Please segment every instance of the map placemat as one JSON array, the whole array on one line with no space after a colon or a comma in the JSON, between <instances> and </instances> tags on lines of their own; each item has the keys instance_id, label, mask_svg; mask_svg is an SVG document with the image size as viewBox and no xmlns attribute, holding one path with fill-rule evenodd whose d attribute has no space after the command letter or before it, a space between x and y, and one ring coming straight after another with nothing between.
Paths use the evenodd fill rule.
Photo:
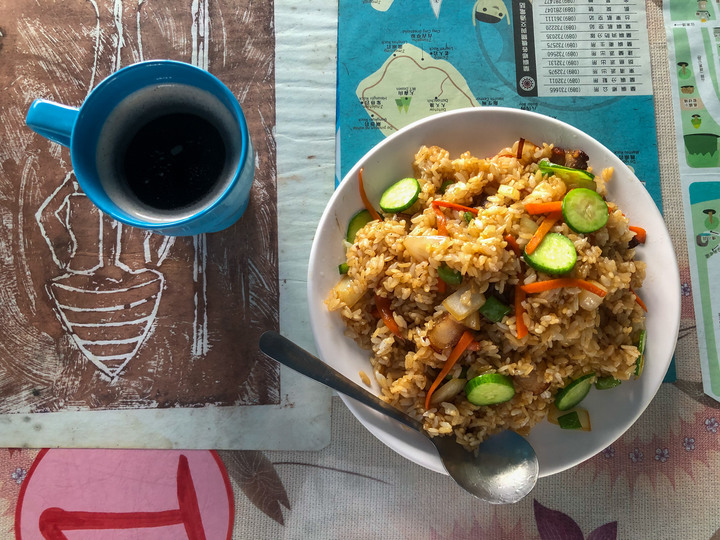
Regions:
<instances>
[{"instance_id":1,"label":"map placemat","mask_svg":"<svg viewBox=\"0 0 720 540\"><path fill-rule=\"evenodd\" d=\"M479 0L459 6L438 0L418 2L411 0L339 0L337 130L338 148L336 184L373 145L404 126L432 114L465 107L502 106L538 112L573 125L596 138L634 170L662 212L655 117L645 2L638 0ZM675 381L675 364L672 364L665 381ZM493 126L478 126L479 131Z\"/></svg>"},{"instance_id":2,"label":"map placemat","mask_svg":"<svg viewBox=\"0 0 720 540\"><path fill-rule=\"evenodd\" d=\"M417 3L410 0L340 0L338 38L338 125L340 145L340 179L365 152L384 137L416 120L441 111L474 106L504 106L534 111L563 120L595 137L635 170L661 208L652 85L644 2L636 0L516 0L467 2L462 8L435 0Z\"/></svg>"},{"instance_id":3,"label":"map placemat","mask_svg":"<svg viewBox=\"0 0 720 540\"><path fill-rule=\"evenodd\" d=\"M322 447L328 441L329 400L316 400L295 377L285 378L280 367L257 351L260 333L279 326L278 244L276 186L273 4L197 1L180 8L172 2L72 1L41 6L12 0L0 6L0 213L4 225L0 234L0 325L0 423L0 446L305 449ZM37 136L24 125L24 116L33 98L45 98L76 107L105 76L129 64L151 58L168 58L192 63L218 76L242 102L256 150L256 176L248 210L238 223L224 232L193 237L165 237L122 225L101 214L82 193L73 174L68 150ZM328 420L313 422L310 431L302 424L324 414Z\"/></svg>"}]
</instances>

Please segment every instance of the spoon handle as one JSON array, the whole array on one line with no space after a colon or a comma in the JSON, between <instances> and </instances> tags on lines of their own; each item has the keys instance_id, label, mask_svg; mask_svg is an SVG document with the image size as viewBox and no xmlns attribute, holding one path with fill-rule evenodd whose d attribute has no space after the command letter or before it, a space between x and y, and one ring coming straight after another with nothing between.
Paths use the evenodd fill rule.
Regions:
<instances>
[{"instance_id":1,"label":"spoon handle","mask_svg":"<svg viewBox=\"0 0 720 540\"><path fill-rule=\"evenodd\" d=\"M391 417L407 426L421 432L422 428L420 423L379 398L352 381L313 355L278 333L271 331L267 331L262 334L259 343L259 348L266 355L292 369L325 385L363 404L380 413Z\"/></svg>"}]
</instances>

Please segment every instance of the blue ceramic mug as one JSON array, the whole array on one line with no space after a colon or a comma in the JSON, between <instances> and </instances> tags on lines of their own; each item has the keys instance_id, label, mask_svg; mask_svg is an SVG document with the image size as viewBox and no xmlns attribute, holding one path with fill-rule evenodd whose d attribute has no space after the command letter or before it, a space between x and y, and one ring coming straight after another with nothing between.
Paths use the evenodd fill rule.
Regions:
<instances>
[{"instance_id":1,"label":"blue ceramic mug","mask_svg":"<svg viewBox=\"0 0 720 540\"><path fill-rule=\"evenodd\" d=\"M221 81L206 71L186 63L168 60L152 60L131 65L112 74L93 89L79 109L37 99L31 106L26 117L26 124L37 133L70 149L73 168L80 186L93 203L105 213L120 222L166 235L192 235L223 230L236 222L246 209L254 176L255 157L245 118L237 99Z\"/></svg>"}]
</instances>

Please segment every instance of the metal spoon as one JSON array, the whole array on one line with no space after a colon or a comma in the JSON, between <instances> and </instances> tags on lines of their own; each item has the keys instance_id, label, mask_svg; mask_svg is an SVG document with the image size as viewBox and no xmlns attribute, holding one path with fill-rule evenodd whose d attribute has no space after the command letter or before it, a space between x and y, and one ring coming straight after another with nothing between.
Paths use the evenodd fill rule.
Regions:
<instances>
[{"instance_id":1,"label":"metal spoon","mask_svg":"<svg viewBox=\"0 0 720 540\"><path fill-rule=\"evenodd\" d=\"M427 436L435 446L448 473L458 484L471 494L487 502L495 504L514 503L526 496L535 486L538 475L538 461L532 446L522 437L514 432L507 430L489 438L479 445L476 453L468 452L451 437L429 437L418 421L403 413L347 378L291 341L275 332L267 331L261 337L259 343L260 350L271 358L337 391L358 401L376 411L386 415Z\"/></svg>"}]
</instances>

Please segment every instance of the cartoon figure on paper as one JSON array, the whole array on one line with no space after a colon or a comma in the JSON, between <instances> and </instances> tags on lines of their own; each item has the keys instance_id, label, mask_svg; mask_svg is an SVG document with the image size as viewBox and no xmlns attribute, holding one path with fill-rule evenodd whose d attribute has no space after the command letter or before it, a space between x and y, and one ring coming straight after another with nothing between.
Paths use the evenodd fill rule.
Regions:
<instances>
[{"instance_id":1,"label":"cartoon figure on paper","mask_svg":"<svg viewBox=\"0 0 720 540\"><path fill-rule=\"evenodd\" d=\"M494 72L504 84L510 86L514 76L515 67L514 62L514 34L511 22L511 17L507 7L503 0L477 0L472 9L472 21L481 53L481 57L485 62L489 70Z\"/></svg>"},{"instance_id":2,"label":"cartoon figure on paper","mask_svg":"<svg viewBox=\"0 0 720 540\"><path fill-rule=\"evenodd\" d=\"M705 229L706 230L696 235L696 243L699 247L713 249L720 241L720 219L717 212L714 208L705 208L701 211L707 216L703 222Z\"/></svg>"},{"instance_id":3,"label":"cartoon figure on paper","mask_svg":"<svg viewBox=\"0 0 720 540\"><path fill-rule=\"evenodd\" d=\"M46 290L53 302L54 309L65 330L82 353L102 373L111 379L117 376L137 352L149 334L156 316L162 294L165 278L157 268L161 265L175 239L166 237L153 256L149 256L152 235L146 233L146 263L152 263L156 268L132 268L121 261L123 227L120 223L108 220L80 190L71 172L59 187L45 200L36 213L35 217L57 267L64 273L52 279L46 285ZM89 228L86 223L82 230L76 230L73 225L79 215L94 215L96 228Z\"/></svg>"}]
</instances>

